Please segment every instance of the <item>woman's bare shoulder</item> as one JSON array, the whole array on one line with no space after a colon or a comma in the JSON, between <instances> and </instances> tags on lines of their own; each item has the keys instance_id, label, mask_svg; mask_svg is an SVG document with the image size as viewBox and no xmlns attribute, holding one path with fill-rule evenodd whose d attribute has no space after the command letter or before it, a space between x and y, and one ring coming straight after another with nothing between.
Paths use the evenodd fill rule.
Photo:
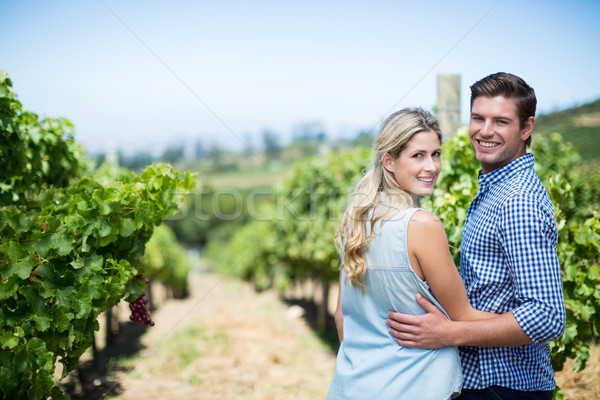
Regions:
<instances>
[{"instance_id":1,"label":"woman's bare shoulder","mask_svg":"<svg viewBox=\"0 0 600 400\"><path fill-rule=\"evenodd\" d=\"M420 209L413 214L410 220L411 225L413 222L415 226L420 226L423 228L437 228L442 227L443 229L442 223L438 216L431 212L426 210Z\"/></svg>"}]
</instances>

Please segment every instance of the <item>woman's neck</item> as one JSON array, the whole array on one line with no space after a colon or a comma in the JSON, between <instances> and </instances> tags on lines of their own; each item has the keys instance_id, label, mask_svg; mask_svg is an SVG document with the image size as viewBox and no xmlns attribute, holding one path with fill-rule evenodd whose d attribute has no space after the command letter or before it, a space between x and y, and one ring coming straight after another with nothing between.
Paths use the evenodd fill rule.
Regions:
<instances>
[{"instance_id":1,"label":"woman's neck","mask_svg":"<svg viewBox=\"0 0 600 400\"><path fill-rule=\"evenodd\" d=\"M419 207L420 201L421 196L416 194L410 193L412 199L415 207Z\"/></svg>"}]
</instances>

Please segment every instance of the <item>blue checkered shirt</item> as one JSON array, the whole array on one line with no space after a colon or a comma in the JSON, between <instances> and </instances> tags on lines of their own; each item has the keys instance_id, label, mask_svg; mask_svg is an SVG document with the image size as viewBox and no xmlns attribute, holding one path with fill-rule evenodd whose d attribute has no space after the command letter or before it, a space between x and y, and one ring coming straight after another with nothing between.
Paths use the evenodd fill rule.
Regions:
<instances>
[{"instance_id":1,"label":"blue checkered shirt","mask_svg":"<svg viewBox=\"0 0 600 400\"><path fill-rule=\"evenodd\" d=\"M469 299L473 307L479 310L500 313L511 311L520 326L534 343L528 345L509 347L460 347L465 389L479 389L496 385L524 391L539 390L553 390L555 386L554 374L550 361L549 341L558 339L563 334L565 323L565 310L562 287L561 273L556 251L557 239L557 229L551 200L533 169L534 154L527 154L488 174L479 174L479 192L468 209L461 246L460 273L465 285Z\"/></svg>"}]
</instances>

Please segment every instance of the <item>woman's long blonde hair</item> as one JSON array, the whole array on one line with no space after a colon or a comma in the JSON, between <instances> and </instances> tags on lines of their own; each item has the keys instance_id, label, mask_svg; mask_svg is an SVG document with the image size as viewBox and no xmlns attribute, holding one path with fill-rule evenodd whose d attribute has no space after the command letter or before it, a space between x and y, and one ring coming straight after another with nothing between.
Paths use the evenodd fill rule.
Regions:
<instances>
[{"instance_id":1,"label":"woman's long blonde hair","mask_svg":"<svg viewBox=\"0 0 600 400\"><path fill-rule=\"evenodd\" d=\"M378 220L385 220L414 205L411 194L398 185L392 172L385 169L382 164L382 157L387 153L396 160L411 138L417 133L432 130L436 132L441 142L442 134L437 120L428 112L420 108L405 108L388 116L381 127L375 143L375 155L372 167L368 169L364 176L355 187L335 237L336 246L341 255L342 266L351 285L358 288L364 295L365 289L363 282L367 270L365 255L370 240L375 236L374 225ZM367 237L366 223L370 210L372 210L370 221L371 234Z\"/></svg>"}]
</instances>

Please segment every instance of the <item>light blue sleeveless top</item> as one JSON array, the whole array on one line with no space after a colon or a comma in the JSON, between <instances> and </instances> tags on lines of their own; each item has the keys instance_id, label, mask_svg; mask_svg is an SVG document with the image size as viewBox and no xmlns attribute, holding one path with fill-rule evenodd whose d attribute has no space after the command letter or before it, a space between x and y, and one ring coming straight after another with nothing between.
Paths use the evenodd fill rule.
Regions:
<instances>
[{"instance_id":1,"label":"light blue sleeveless top","mask_svg":"<svg viewBox=\"0 0 600 400\"><path fill-rule=\"evenodd\" d=\"M390 310L416 315L425 314L424 310L416 303L415 296L417 292L444 311L440 304L436 301L427 284L419 278L411 268L407 248L407 224L417 208L409 208L381 224L379 220L374 227L375 233L381 232L371 240L366 255L367 270L364 282L367 294L361 295L360 290L345 282L346 277L343 272L341 290L341 306L343 313L343 340L338 352L334 376L326 399L363 399L390 400L394 399L441 400L453 398L460 394L463 379L459 355L456 346L430 350L404 347L397 344L389 332L385 320ZM367 235L370 235L370 221L367 221Z\"/></svg>"}]
</instances>

